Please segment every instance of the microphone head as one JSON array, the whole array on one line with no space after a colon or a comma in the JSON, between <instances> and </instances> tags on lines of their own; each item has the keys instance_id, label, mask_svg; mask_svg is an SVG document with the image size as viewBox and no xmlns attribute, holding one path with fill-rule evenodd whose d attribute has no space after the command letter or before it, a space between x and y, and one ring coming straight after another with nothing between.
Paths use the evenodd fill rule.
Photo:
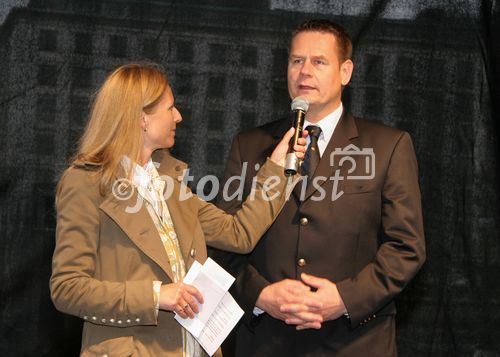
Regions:
<instances>
[{"instance_id":1,"label":"microphone head","mask_svg":"<svg viewBox=\"0 0 500 357\"><path fill-rule=\"evenodd\" d=\"M294 98L291 104L291 109L292 111L301 110L305 113L308 109L309 107L309 103L307 99L299 96L299 97Z\"/></svg>"}]
</instances>

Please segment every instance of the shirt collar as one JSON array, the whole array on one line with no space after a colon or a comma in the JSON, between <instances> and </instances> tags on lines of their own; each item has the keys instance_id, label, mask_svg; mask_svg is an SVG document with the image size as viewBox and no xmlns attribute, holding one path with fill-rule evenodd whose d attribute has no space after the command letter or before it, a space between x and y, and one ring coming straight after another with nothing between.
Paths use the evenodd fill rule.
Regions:
<instances>
[{"instance_id":1,"label":"shirt collar","mask_svg":"<svg viewBox=\"0 0 500 357\"><path fill-rule=\"evenodd\" d=\"M341 101L339 107L316 123L312 123L307 120L307 114L304 123L304 129L309 125L314 125L320 127L322 131L319 138L320 141L324 141L328 143L330 140L343 112L343 105ZM309 143L309 136L307 140Z\"/></svg>"},{"instance_id":2,"label":"shirt collar","mask_svg":"<svg viewBox=\"0 0 500 357\"><path fill-rule=\"evenodd\" d=\"M150 157L148 162L143 166L136 163L133 164L132 178L132 182L135 186L144 190L148 189L148 185L153 185L154 188L158 190L163 191L164 185L164 181L160 177L156 168L156 166ZM128 171L132 162L129 157L125 156L122 159L122 166Z\"/></svg>"}]
</instances>

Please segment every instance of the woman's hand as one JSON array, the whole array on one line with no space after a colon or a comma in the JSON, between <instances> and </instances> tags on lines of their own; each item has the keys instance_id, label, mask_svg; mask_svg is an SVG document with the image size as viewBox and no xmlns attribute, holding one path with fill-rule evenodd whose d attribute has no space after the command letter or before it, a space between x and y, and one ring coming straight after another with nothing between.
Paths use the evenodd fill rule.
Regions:
<instances>
[{"instance_id":1,"label":"woman's hand","mask_svg":"<svg viewBox=\"0 0 500 357\"><path fill-rule=\"evenodd\" d=\"M195 314L199 312L198 303L203 304L203 297L199 291L193 286L180 282L176 283L166 284L161 286L160 293L159 308L162 310L172 311L177 313L181 318L194 318Z\"/></svg>"},{"instance_id":2,"label":"woman's hand","mask_svg":"<svg viewBox=\"0 0 500 357\"><path fill-rule=\"evenodd\" d=\"M294 134L295 129L292 126L286 133L280 142L276 147L271 155L270 159L277 164L284 167L285 165L285 159L288 152L289 143ZM304 159L304 154L306 150L306 138L308 134L305 129L302 134L302 138L298 138L298 144L293 147L296 156L300 159Z\"/></svg>"}]
</instances>

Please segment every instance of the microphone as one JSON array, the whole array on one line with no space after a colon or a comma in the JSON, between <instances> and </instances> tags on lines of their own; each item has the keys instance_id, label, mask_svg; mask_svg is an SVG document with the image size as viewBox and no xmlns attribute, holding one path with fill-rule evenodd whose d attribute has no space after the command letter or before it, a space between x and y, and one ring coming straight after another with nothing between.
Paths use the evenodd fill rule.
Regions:
<instances>
[{"instance_id":1,"label":"microphone","mask_svg":"<svg viewBox=\"0 0 500 357\"><path fill-rule=\"evenodd\" d=\"M299 168L299 160L296 156L293 150L293 146L297 144L298 139L302 136L303 126L306 113L309 107L309 103L306 98L302 97L297 97L292 100L291 107L293 119L293 124L295 131L293 138L291 140L285 162L285 167L284 169L285 175L290 176L294 175L298 172Z\"/></svg>"}]
</instances>

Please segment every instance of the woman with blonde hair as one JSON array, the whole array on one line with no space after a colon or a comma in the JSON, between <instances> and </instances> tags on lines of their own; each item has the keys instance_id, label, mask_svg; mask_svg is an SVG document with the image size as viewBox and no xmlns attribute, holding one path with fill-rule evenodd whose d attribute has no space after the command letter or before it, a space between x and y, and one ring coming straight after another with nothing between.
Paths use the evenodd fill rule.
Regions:
<instances>
[{"instance_id":1,"label":"woman with blonde hair","mask_svg":"<svg viewBox=\"0 0 500 357\"><path fill-rule=\"evenodd\" d=\"M250 252L282 208L285 198L286 183L282 167L293 129L286 134L259 173L253 201L247 200L236 216L229 215L190 193L180 177L187 165L172 157L168 150L174 143L176 126L183 120L175 106L172 90L163 71L157 64L135 64L122 65L109 75L94 99L90 117L76 156L60 180L56 196L57 219L56 240L50 285L52 299L58 310L84 318L81 356L201 356L205 354L196 341L173 318L174 312L185 318L193 318L204 298L195 287L181 283L195 259L202 263L207 259L206 244L229 251L243 253ZM298 157L303 158L305 139L301 138L294 148ZM266 182L270 177L280 177L278 185Z\"/></svg>"}]
</instances>

